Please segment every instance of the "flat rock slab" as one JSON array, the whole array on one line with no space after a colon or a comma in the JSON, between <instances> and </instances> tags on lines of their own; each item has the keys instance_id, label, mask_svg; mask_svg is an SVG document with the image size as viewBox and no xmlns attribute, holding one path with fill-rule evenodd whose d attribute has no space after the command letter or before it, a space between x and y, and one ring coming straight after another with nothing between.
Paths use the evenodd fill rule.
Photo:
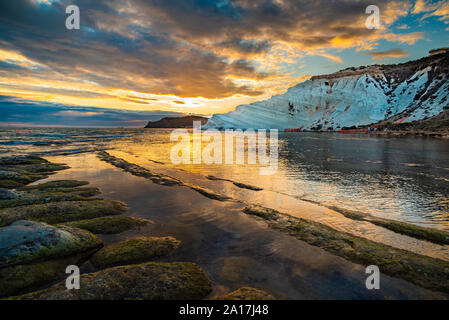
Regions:
<instances>
[{"instance_id":1,"label":"flat rock slab","mask_svg":"<svg viewBox=\"0 0 449 320\"><path fill-rule=\"evenodd\" d=\"M63 226L58 228L47 224L28 221L18 221L7 227L0 228L0 279L0 296L6 296L18 293L30 287L34 288L39 285L59 278L65 275L65 269L68 264L76 264L84 260L102 246L102 241L96 236L85 230Z\"/></svg>"},{"instance_id":2,"label":"flat rock slab","mask_svg":"<svg viewBox=\"0 0 449 320\"><path fill-rule=\"evenodd\" d=\"M37 190L24 191L16 192L16 197L9 199L5 199L0 202L0 208L11 208L28 205L36 204L40 204L52 202L71 201L78 201L89 200L90 197L97 195L101 193L98 188L56 188L52 189L42 190Z\"/></svg>"},{"instance_id":3,"label":"flat rock slab","mask_svg":"<svg viewBox=\"0 0 449 320\"><path fill-rule=\"evenodd\" d=\"M62 257L86 251L101 246L101 240L92 234L80 229L63 226L57 228L48 224L29 221L18 221L7 227L0 228L0 267L29 263L38 260L46 260L57 257Z\"/></svg>"},{"instance_id":4,"label":"flat rock slab","mask_svg":"<svg viewBox=\"0 0 449 320\"><path fill-rule=\"evenodd\" d=\"M243 212L249 215L255 216L266 221L269 227L295 237L310 244L321 248L331 253L342 257L350 261L367 266L372 265L378 266L385 274L406 280L427 289L449 293L449 262L431 257L420 255L410 251L396 248L364 238L341 232L321 223L296 217L268 208L252 205L244 208Z\"/></svg>"},{"instance_id":5,"label":"flat rock slab","mask_svg":"<svg viewBox=\"0 0 449 320\"><path fill-rule=\"evenodd\" d=\"M73 188L83 186L88 184L90 183L86 181L68 180L54 180L56 181L51 181L35 185L27 186L22 187L21 190L26 190L24 191L33 190L45 190L59 188Z\"/></svg>"},{"instance_id":6,"label":"flat rock slab","mask_svg":"<svg viewBox=\"0 0 449 320\"><path fill-rule=\"evenodd\" d=\"M49 223L50 224L54 224L86 219L95 218L105 216L122 214L128 210L127 206L121 202L112 200L85 200L81 201L67 201L51 202L43 204L38 204L8 208L0 210L0 226L6 226L18 220L29 220Z\"/></svg>"},{"instance_id":7,"label":"flat rock slab","mask_svg":"<svg viewBox=\"0 0 449 320\"><path fill-rule=\"evenodd\" d=\"M88 274L81 274L80 279L80 290L68 290L63 281L47 289L12 298L22 300L127 300L131 299L142 300L196 300L204 298L211 292L211 283L202 269L194 263L182 262L170 263L151 262L137 265L115 267Z\"/></svg>"},{"instance_id":8,"label":"flat rock slab","mask_svg":"<svg viewBox=\"0 0 449 320\"><path fill-rule=\"evenodd\" d=\"M60 170L68 169L69 167L63 164L59 164L51 163L44 159L32 156L19 156L15 157L6 157L0 158L0 187L5 188L18 188L37 180L47 178L49 174L52 174Z\"/></svg>"},{"instance_id":9,"label":"flat rock slab","mask_svg":"<svg viewBox=\"0 0 449 320\"><path fill-rule=\"evenodd\" d=\"M155 223L153 221L146 219L132 217L126 216L116 216L114 217L103 217L70 222L63 225L65 225L87 230L95 234L115 234L120 233L124 231Z\"/></svg>"},{"instance_id":10,"label":"flat rock slab","mask_svg":"<svg viewBox=\"0 0 449 320\"><path fill-rule=\"evenodd\" d=\"M242 287L237 290L225 295L218 297L217 300L275 300L275 298L270 294L262 290L250 287Z\"/></svg>"},{"instance_id":11,"label":"flat rock slab","mask_svg":"<svg viewBox=\"0 0 449 320\"><path fill-rule=\"evenodd\" d=\"M38 177L31 177L28 175L10 170L4 170L3 167L0 167L0 187L5 188L14 188L23 186L23 184L26 184L35 181L39 178L44 178L47 176L43 175Z\"/></svg>"},{"instance_id":12,"label":"flat rock slab","mask_svg":"<svg viewBox=\"0 0 449 320\"><path fill-rule=\"evenodd\" d=\"M35 156L30 155L26 156L18 156L4 157L0 158L0 165L16 165L33 164L37 164L48 163L48 161L42 158Z\"/></svg>"},{"instance_id":13,"label":"flat rock slab","mask_svg":"<svg viewBox=\"0 0 449 320\"><path fill-rule=\"evenodd\" d=\"M169 237L138 237L114 244L104 248L96 253L90 260L95 267L100 269L115 266L144 262L159 257L168 255L180 245L181 242L172 237L168 236Z\"/></svg>"},{"instance_id":14,"label":"flat rock slab","mask_svg":"<svg viewBox=\"0 0 449 320\"><path fill-rule=\"evenodd\" d=\"M0 188L0 200L11 200L17 198L19 195L19 193L14 191L2 188Z\"/></svg>"}]
</instances>

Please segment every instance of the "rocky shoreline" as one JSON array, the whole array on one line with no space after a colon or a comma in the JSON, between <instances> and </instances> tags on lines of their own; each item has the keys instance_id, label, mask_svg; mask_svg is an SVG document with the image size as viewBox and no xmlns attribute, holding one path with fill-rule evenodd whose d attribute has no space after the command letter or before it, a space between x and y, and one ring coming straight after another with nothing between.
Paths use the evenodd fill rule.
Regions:
<instances>
[{"instance_id":1,"label":"rocky shoreline","mask_svg":"<svg viewBox=\"0 0 449 320\"><path fill-rule=\"evenodd\" d=\"M247 214L255 217L267 223L269 227L288 234L308 243L323 249L353 262L365 265L377 265L383 273L409 281L419 286L432 290L449 293L449 262L417 254L372 241L343 232L337 231L325 225L299 218L271 209L258 206L246 206L243 211ZM444 241L449 240L449 236L445 233ZM414 236L410 231L409 236ZM428 233L424 235L430 237ZM415 231L421 228L417 227Z\"/></svg>"},{"instance_id":2,"label":"rocky shoreline","mask_svg":"<svg viewBox=\"0 0 449 320\"><path fill-rule=\"evenodd\" d=\"M259 206L243 203L247 206L243 209L244 213L257 219L266 222L269 227L292 236L352 262L364 265L378 265L385 274L409 281L421 287L442 292L449 293L449 262L400 249L337 230L325 225L313 221L295 217L286 213ZM351 220L365 221L400 234L438 244L449 245L449 236L447 232L421 227L402 222L378 218L367 214L345 211L335 210ZM99 158L134 175L145 177L153 181L155 173L137 165L111 155L103 151L98 153ZM204 194L198 191L199 186L184 183L180 181L179 185L188 187L214 200L239 202L240 201L217 193L211 190ZM174 179L167 176L160 176L166 179Z\"/></svg>"},{"instance_id":3,"label":"rocky shoreline","mask_svg":"<svg viewBox=\"0 0 449 320\"><path fill-rule=\"evenodd\" d=\"M445 139L449 139L449 131L437 131L415 130L394 130L390 129L374 130L366 132L366 131L357 131L357 129L354 129L354 132L346 133L341 133L337 131L329 131L303 130L302 132L318 133L347 134L360 134L373 136L394 137L425 137Z\"/></svg>"},{"instance_id":4,"label":"rocky shoreline","mask_svg":"<svg viewBox=\"0 0 449 320\"><path fill-rule=\"evenodd\" d=\"M30 156L0 158L0 298L49 300L60 299L67 300L164 299L205 299L212 291L211 282L202 268L195 263L185 262L158 262L157 258L168 256L183 243L172 237L136 237L105 246L99 235L115 234L154 223L150 220L121 215L128 211L126 204L113 200L93 198L101 193L99 189L85 187L89 182L72 180L59 180L33 185L28 185L57 172L69 168L65 165L51 163L44 159ZM87 260L95 268L95 272L80 274L80 290L70 290L65 287L66 267L70 265L82 266ZM274 298L269 294L255 288L243 288L236 293L231 293L226 299L257 299ZM163 184L174 181L153 177L158 182Z\"/></svg>"},{"instance_id":5,"label":"rocky shoreline","mask_svg":"<svg viewBox=\"0 0 449 320\"><path fill-rule=\"evenodd\" d=\"M383 130L380 130L369 132L370 135L384 136L389 137L408 137L412 136L421 137L429 137L434 138L449 139L449 131L437 131L415 130L396 130L387 129Z\"/></svg>"}]
</instances>

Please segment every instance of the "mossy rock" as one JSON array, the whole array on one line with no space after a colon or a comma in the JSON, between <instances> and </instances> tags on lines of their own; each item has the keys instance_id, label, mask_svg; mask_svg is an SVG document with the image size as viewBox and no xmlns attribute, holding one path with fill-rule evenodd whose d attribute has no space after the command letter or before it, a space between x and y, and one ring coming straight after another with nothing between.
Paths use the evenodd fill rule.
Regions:
<instances>
[{"instance_id":1,"label":"mossy rock","mask_svg":"<svg viewBox=\"0 0 449 320\"><path fill-rule=\"evenodd\" d=\"M0 201L9 200L15 199L16 198L20 195L19 193L15 191L2 188L0 188Z\"/></svg>"},{"instance_id":2,"label":"mossy rock","mask_svg":"<svg viewBox=\"0 0 449 320\"><path fill-rule=\"evenodd\" d=\"M57 258L47 261L41 261L28 264L12 266L10 267L0 268L0 298L22 294L34 291L48 284L62 279L68 276L65 272L68 265L80 265L88 260L89 256L93 254L97 249L67 257Z\"/></svg>"},{"instance_id":3,"label":"mossy rock","mask_svg":"<svg viewBox=\"0 0 449 320\"><path fill-rule=\"evenodd\" d=\"M47 289L12 298L19 300L197 300L205 298L211 291L211 283L202 269L194 263L182 262L169 263L157 262L149 262L144 264L125 266L120 266L103 270L93 273L80 275L80 290L67 290L65 280Z\"/></svg>"},{"instance_id":4,"label":"mossy rock","mask_svg":"<svg viewBox=\"0 0 449 320\"><path fill-rule=\"evenodd\" d=\"M0 188L14 189L23 186L23 183L14 180L8 179L1 179L0 177Z\"/></svg>"},{"instance_id":5,"label":"mossy rock","mask_svg":"<svg viewBox=\"0 0 449 320\"><path fill-rule=\"evenodd\" d=\"M30 190L23 193L36 197L40 198L47 197L52 197L56 200L51 201L59 201L55 199L61 199L68 198L66 199L81 197L86 198L95 196L101 193L98 187L90 187L68 188L64 188L53 188L38 190L40 189Z\"/></svg>"},{"instance_id":6,"label":"mossy rock","mask_svg":"<svg viewBox=\"0 0 449 320\"><path fill-rule=\"evenodd\" d=\"M71 264L80 264L103 245L100 239L88 231L64 226L57 228L47 224L28 221L18 221L7 227L0 228L0 297L9 296L33 290L44 284L64 277L66 267Z\"/></svg>"},{"instance_id":7,"label":"mossy rock","mask_svg":"<svg viewBox=\"0 0 449 320\"><path fill-rule=\"evenodd\" d=\"M0 158L0 166L7 165L14 165L33 164L37 164L48 163L48 161L42 158L35 156L27 155L29 156L20 156L4 157Z\"/></svg>"},{"instance_id":8,"label":"mossy rock","mask_svg":"<svg viewBox=\"0 0 449 320\"><path fill-rule=\"evenodd\" d=\"M12 185L21 186L24 184L30 183L34 181L34 177L31 177L28 175L10 170L4 170L0 167L0 182L6 183Z\"/></svg>"},{"instance_id":9,"label":"mossy rock","mask_svg":"<svg viewBox=\"0 0 449 320\"><path fill-rule=\"evenodd\" d=\"M48 189L52 190L56 188L58 189L61 188L74 188L82 186L89 184L90 183L86 181L68 180L54 180L56 181L51 181L35 185L23 187L19 189L24 191L35 190L48 190Z\"/></svg>"},{"instance_id":10,"label":"mossy rock","mask_svg":"<svg viewBox=\"0 0 449 320\"><path fill-rule=\"evenodd\" d=\"M250 287L242 287L237 290L225 295L216 298L216 300L275 300L274 296L262 290Z\"/></svg>"},{"instance_id":11,"label":"mossy rock","mask_svg":"<svg viewBox=\"0 0 449 320\"><path fill-rule=\"evenodd\" d=\"M256 215L265 220L270 227L279 231L284 232L310 244L321 248L336 255L340 256L352 262L364 265L377 265L383 273L409 281L424 288L449 293L449 262L425 256L379 243L347 233L339 231L320 223L296 217L270 209L265 209L260 212L270 212L276 216L274 217L262 215ZM248 214L253 214L243 210Z\"/></svg>"},{"instance_id":12,"label":"mossy rock","mask_svg":"<svg viewBox=\"0 0 449 320\"><path fill-rule=\"evenodd\" d=\"M278 217L275 211L271 209L262 207L261 206L251 205L247 205L243 210L243 212L249 215L252 215L260 217L266 220L276 220Z\"/></svg>"},{"instance_id":13,"label":"mossy rock","mask_svg":"<svg viewBox=\"0 0 449 320\"><path fill-rule=\"evenodd\" d=\"M383 219L374 219L369 221L372 223L383 227L395 232L419 239L426 240L438 244L449 245L449 233L443 231L417 226L410 224L402 222Z\"/></svg>"},{"instance_id":14,"label":"mossy rock","mask_svg":"<svg viewBox=\"0 0 449 320\"><path fill-rule=\"evenodd\" d=\"M27 191L22 191L18 194L19 196L13 199L5 200L0 200L0 208L10 208L27 205L47 203L51 202L85 200L101 193L98 188L57 188L53 189L39 190L38 189Z\"/></svg>"},{"instance_id":15,"label":"mossy rock","mask_svg":"<svg viewBox=\"0 0 449 320\"><path fill-rule=\"evenodd\" d=\"M26 157L21 156L19 157L14 157L0 158L0 187L9 188L17 188L35 181L46 178L51 174L53 174L57 171L70 168L64 164L51 163L44 159L37 157L30 156Z\"/></svg>"},{"instance_id":16,"label":"mossy rock","mask_svg":"<svg viewBox=\"0 0 449 320\"><path fill-rule=\"evenodd\" d=\"M214 180L216 181L218 180L230 182L234 184L236 186L240 188L256 191L260 191L264 189L254 186L231 180L229 179L219 178L212 175L209 175L205 177L210 180Z\"/></svg>"},{"instance_id":17,"label":"mossy rock","mask_svg":"<svg viewBox=\"0 0 449 320\"><path fill-rule=\"evenodd\" d=\"M70 167L64 164L62 164L46 162L47 163L31 164L22 164L9 166L2 166L3 169L15 171L19 173L26 174L34 174L51 173L57 171L68 169L70 168Z\"/></svg>"},{"instance_id":18,"label":"mossy rock","mask_svg":"<svg viewBox=\"0 0 449 320\"><path fill-rule=\"evenodd\" d=\"M5 170L1 169L0 172L0 179L5 179L18 180L22 179L28 181L28 179L23 177L23 174L13 171L9 170Z\"/></svg>"},{"instance_id":19,"label":"mossy rock","mask_svg":"<svg viewBox=\"0 0 449 320\"><path fill-rule=\"evenodd\" d=\"M366 221L390 230L397 233L402 234L418 239L424 240L438 244L446 245L449 244L449 233L444 231L423 227L400 221L391 220L378 217L374 216L368 214L334 207L329 207L329 208L342 214L346 217L355 220Z\"/></svg>"},{"instance_id":20,"label":"mossy rock","mask_svg":"<svg viewBox=\"0 0 449 320\"><path fill-rule=\"evenodd\" d=\"M55 172L49 172L51 173L43 174L22 174L13 178L1 178L0 176L0 185L1 185L6 188L17 188L22 187L22 186L39 180L48 178L48 174L52 174Z\"/></svg>"},{"instance_id":21,"label":"mossy rock","mask_svg":"<svg viewBox=\"0 0 449 320\"><path fill-rule=\"evenodd\" d=\"M16 168L10 167L4 168L6 167L0 167L0 186L8 188L14 188L21 187L24 185L43 179L48 178L49 175L55 173L55 171L41 172L37 172L35 173L22 170L16 171ZM65 166L61 166L58 170L68 169L69 167Z\"/></svg>"},{"instance_id":22,"label":"mossy rock","mask_svg":"<svg viewBox=\"0 0 449 320\"><path fill-rule=\"evenodd\" d=\"M18 220L28 220L44 222L51 224L54 224L113 215L118 215L127 211L128 207L122 202L111 200L87 200L83 201L67 201L53 202L42 204L37 204L4 209L0 210L0 227L8 225Z\"/></svg>"},{"instance_id":23,"label":"mossy rock","mask_svg":"<svg viewBox=\"0 0 449 320\"><path fill-rule=\"evenodd\" d=\"M154 223L150 220L144 219L126 216L117 216L115 217L103 217L92 219L83 220L70 222L65 224L65 225L78 228L87 230L95 234L115 234L120 233L124 231Z\"/></svg>"},{"instance_id":24,"label":"mossy rock","mask_svg":"<svg viewBox=\"0 0 449 320\"><path fill-rule=\"evenodd\" d=\"M184 183L184 185L201 194L206 197L214 200L223 201L227 201L233 199L229 197L216 192L210 189L199 186L192 184L188 183Z\"/></svg>"},{"instance_id":25,"label":"mossy rock","mask_svg":"<svg viewBox=\"0 0 449 320\"><path fill-rule=\"evenodd\" d=\"M100 151L96 153L100 159L107 162L132 174L136 176L143 177L150 180L154 183L167 186L185 186L211 199L221 201L225 201L232 200L232 198L222 194L216 192L210 189L189 183L183 182L177 179L173 178L169 176L154 173L145 168L139 166L128 162L127 161L113 156L104 151Z\"/></svg>"},{"instance_id":26,"label":"mossy rock","mask_svg":"<svg viewBox=\"0 0 449 320\"><path fill-rule=\"evenodd\" d=\"M90 249L97 248L102 245L102 241L98 237L87 231L76 228L65 226L53 226L43 223L21 220L14 223L6 227L0 228L0 268L39 261L62 257L86 251Z\"/></svg>"},{"instance_id":27,"label":"mossy rock","mask_svg":"<svg viewBox=\"0 0 449 320\"><path fill-rule=\"evenodd\" d=\"M136 176L143 177L150 180L154 183L167 186L179 186L184 184L182 182L174 178L164 175L154 173L145 168L139 166L135 164L130 163L122 159L113 156L104 151L100 151L96 153L100 160L110 163L112 165L122 169Z\"/></svg>"},{"instance_id":28,"label":"mossy rock","mask_svg":"<svg viewBox=\"0 0 449 320\"><path fill-rule=\"evenodd\" d=\"M180 244L181 242L172 237L168 236L166 237L138 237L114 244L104 248L91 257L90 261L96 268L101 269L115 266L131 264L144 262L154 258L165 256L174 251Z\"/></svg>"}]
</instances>

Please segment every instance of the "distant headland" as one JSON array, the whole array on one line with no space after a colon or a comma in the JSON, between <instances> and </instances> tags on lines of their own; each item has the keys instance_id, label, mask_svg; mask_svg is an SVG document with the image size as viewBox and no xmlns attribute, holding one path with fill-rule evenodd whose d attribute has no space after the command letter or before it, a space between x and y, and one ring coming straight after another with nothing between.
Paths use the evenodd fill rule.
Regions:
<instances>
[{"instance_id":1,"label":"distant headland","mask_svg":"<svg viewBox=\"0 0 449 320\"><path fill-rule=\"evenodd\" d=\"M157 121L149 121L145 128L192 128L193 124L193 121L201 121L202 125L206 124L208 120L209 119L204 117L198 116L185 116L183 117L165 117Z\"/></svg>"}]
</instances>

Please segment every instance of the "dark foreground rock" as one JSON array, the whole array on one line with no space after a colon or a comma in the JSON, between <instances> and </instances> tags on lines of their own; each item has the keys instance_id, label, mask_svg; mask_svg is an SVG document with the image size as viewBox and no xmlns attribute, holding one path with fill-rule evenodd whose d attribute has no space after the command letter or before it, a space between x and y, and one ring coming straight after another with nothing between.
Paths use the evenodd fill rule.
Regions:
<instances>
[{"instance_id":1,"label":"dark foreground rock","mask_svg":"<svg viewBox=\"0 0 449 320\"><path fill-rule=\"evenodd\" d=\"M0 188L0 200L11 200L16 198L20 195L17 192L10 190L2 188Z\"/></svg>"},{"instance_id":2,"label":"dark foreground rock","mask_svg":"<svg viewBox=\"0 0 449 320\"><path fill-rule=\"evenodd\" d=\"M48 161L36 156L29 155L27 156L18 156L4 157L0 158L0 166L19 165L25 165L36 164L49 163Z\"/></svg>"},{"instance_id":3,"label":"dark foreground rock","mask_svg":"<svg viewBox=\"0 0 449 320\"><path fill-rule=\"evenodd\" d=\"M148 261L154 258L165 256L169 254L173 251L180 245L180 241L168 236L169 237L138 237L114 244L104 248L91 257L90 261L96 268L101 269L116 266L143 262Z\"/></svg>"},{"instance_id":4,"label":"dark foreground rock","mask_svg":"<svg viewBox=\"0 0 449 320\"><path fill-rule=\"evenodd\" d=\"M150 220L145 219L126 216L117 216L115 217L103 217L99 218L76 221L71 222L63 224L65 225L78 228L87 230L95 234L115 234L120 233L124 231L155 223Z\"/></svg>"},{"instance_id":5,"label":"dark foreground rock","mask_svg":"<svg viewBox=\"0 0 449 320\"><path fill-rule=\"evenodd\" d=\"M50 224L54 224L73 221L100 217L112 215L118 215L127 211L128 207L124 204L122 202L110 200L85 200L83 201L69 201L51 202L43 204L38 204L14 207L0 210L0 227L8 225L18 220L29 220L49 223Z\"/></svg>"},{"instance_id":6,"label":"dark foreground rock","mask_svg":"<svg viewBox=\"0 0 449 320\"><path fill-rule=\"evenodd\" d=\"M218 297L217 300L275 300L274 296L262 290L250 287L242 287L237 290L225 295Z\"/></svg>"},{"instance_id":7,"label":"dark foreground rock","mask_svg":"<svg viewBox=\"0 0 449 320\"><path fill-rule=\"evenodd\" d=\"M46 178L57 171L70 168L63 164L59 164L51 163L44 159L33 156L18 156L16 157L8 157L0 158L0 188L18 188L35 181Z\"/></svg>"},{"instance_id":8,"label":"dark foreground rock","mask_svg":"<svg viewBox=\"0 0 449 320\"><path fill-rule=\"evenodd\" d=\"M17 191L15 197L10 199L5 199L0 202L0 208L11 208L20 206L53 202L66 201L87 200L91 197L97 195L101 193L98 188L56 188L51 190L43 190Z\"/></svg>"},{"instance_id":9,"label":"dark foreground rock","mask_svg":"<svg viewBox=\"0 0 449 320\"><path fill-rule=\"evenodd\" d=\"M56 280L65 276L65 270L68 265L81 263L102 246L102 241L90 232L84 230L62 226L58 228L47 224L28 221L18 221L7 227L0 228L0 296L5 297L32 290L43 284Z\"/></svg>"},{"instance_id":10,"label":"dark foreground rock","mask_svg":"<svg viewBox=\"0 0 449 320\"><path fill-rule=\"evenodd\" d=\"M205 298L211 291L211 283L201 268L195 264L184 262L171 263L152 262L143 264L110 268L94 273L80 275L80 290L66 290L65 280L47 289L12 298L22 300L128 300L132 299L141 300L195 300Z\"/></svg>"}]
</instances>

